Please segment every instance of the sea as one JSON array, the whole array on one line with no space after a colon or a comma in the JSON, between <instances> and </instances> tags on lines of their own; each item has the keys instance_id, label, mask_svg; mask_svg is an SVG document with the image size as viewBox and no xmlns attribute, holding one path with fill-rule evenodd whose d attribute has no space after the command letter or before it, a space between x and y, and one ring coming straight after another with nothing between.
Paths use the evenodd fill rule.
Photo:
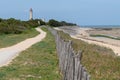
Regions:
<instances>
[{"instance_id":1,"label":"sea","mask_svg":"<svg viewBox=\"0 0 120 80\"><path fill-rule=\"evenodd\" d=\"M120 25L82 25L78 27L89 28L120 28Z\"/></svg>"}]
</instances>

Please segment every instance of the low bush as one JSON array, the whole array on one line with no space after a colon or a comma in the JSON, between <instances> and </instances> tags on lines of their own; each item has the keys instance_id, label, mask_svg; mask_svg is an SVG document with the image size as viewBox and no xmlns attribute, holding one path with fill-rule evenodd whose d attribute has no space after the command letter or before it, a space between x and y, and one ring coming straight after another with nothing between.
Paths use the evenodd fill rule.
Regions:
<instances>
[{"instance_id":1,"label":"low bush","mask_svg":"<svg viewBox=\"0 0 120 80\"><path fill-rule=\"evenodd\" d=\"M0 34L18 34L21 33L29 29L34 28L41 25L45 25L45 22L40 19L30 20L29 21L20 21L20 20L17 20L13 18L10 18L10 19L2 19L0 18ZM39 23L38 23L39 22ZM40 23L40 24L39 24Z\"/></svg>"}]
</instances>

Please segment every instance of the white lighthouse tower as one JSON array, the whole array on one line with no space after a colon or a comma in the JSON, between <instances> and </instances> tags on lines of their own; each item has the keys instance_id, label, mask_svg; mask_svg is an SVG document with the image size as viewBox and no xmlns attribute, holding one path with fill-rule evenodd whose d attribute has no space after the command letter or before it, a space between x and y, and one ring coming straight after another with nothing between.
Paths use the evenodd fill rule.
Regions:
<instances>
[{"instance_id":1,"label":"white lighthouse tower","mask_svg":"<svg viewBox=\"0 0 120 80\"><path fill-rule=\"evenodd\" d=\"M31 7L30 11L30 15L29 19L32 20L33 20L33 11Z\"/></svg>"}]
</instances>

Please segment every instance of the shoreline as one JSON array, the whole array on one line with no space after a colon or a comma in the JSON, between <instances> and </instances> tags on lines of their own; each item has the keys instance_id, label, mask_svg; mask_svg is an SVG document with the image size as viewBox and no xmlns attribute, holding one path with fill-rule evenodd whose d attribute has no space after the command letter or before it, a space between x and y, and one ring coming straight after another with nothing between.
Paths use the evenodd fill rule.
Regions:
<instances>
[{"instance_id":1,"label":"shoreline","mask_svg":"<svg viewBox=\"0 0 120 80\"><path fill-rule=\"evenodd\" d=\"M101 32L101 34L104 33L105 34L106 33L107 34L112 34L110 33L108 32L113 32L112 36L113 35L115 35L116 36L115 32L113 31L118 30L119 33L120 31L120 27L119 29L117 28L106 28L108 29L104 28L96 28L98 29L94 28L82 28L84 27L80 28L82 27L76 27L78 26L74 27L75 26L71 27L67 26L68 27L65 26L63 27L56 28L54 29L61 30L64 32L69 34L72 38L79 39L90 44L93 44L101 46L112 49L115 54L115 55L120 56L120 40L116 40L108 38L102 37L103 38L96 37L92 37L90 36L90 32L92 32L93 31L95 35L95 31L96 33ZM120 35L116 35L118 36Z\"/></svg>"}]
</instances>

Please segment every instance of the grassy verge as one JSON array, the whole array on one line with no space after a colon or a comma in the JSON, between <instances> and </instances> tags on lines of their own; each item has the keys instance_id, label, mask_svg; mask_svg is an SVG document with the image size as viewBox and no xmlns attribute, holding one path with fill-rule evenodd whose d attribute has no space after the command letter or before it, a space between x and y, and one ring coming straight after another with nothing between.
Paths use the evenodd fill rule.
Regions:
<instances>
[{"instance_id":1,"label":"grassy verge","mask_svg":"<svg viewBox=\"0 0 120 80\"><path fill-rule=\"evenodd\" d=\"M43 30L45 30L48 34L46 38L41 42L38 43L34 45L30 48L24 51L15 59L13 61L9 66L0 68L0 80L60 80L60 76L58 70L58 61L56 53L55 43L54 38L49 31L46 31L48 30L44 28Z\"/></svg>"},{"instance_id":2,"label":"grassy verge","mask_svg":"<svg viewBox=\"0 0 120 80\"><path fill-rule=\"evenodd\" d=\"M120 38L117 38L105 35L97 34L99 35L89 35L92 37L103 37L112 39L119 40L120 40Z\"/></svg>"},{"instance_id":3,"label":"grassy verge","mask_svg":"<svg viewBox=\"0 0 120 80\"><path fill-rule=\"evenodd\" d=\"M33 37L39 34L39 32L38 32L34 29L30 29L32 30L29 30L26 32L19 34L0 34L0 48L11 46L26 39L29 38Z\"/></svg>"},{"instance_id":4,"label":"grassy verge","mask_svg":"<svg viewBox=\"0 0 120 80\"><path fill-rule=\"evenodd\" d=\"M119 80L120 78L120 57L116 57L111 50L104 47L102 47L95 45L89 44L80 40L74 39L72 39L69 35L64 33L60 31L59 33L62 37L63 38L68 41L68 40L72 40L73 42L73 44L72 45L75 51L82 50L83 50L82 64L86 67L87 71L89 72L91 76L91 80Z\"/></svg>"}]
</instances>

